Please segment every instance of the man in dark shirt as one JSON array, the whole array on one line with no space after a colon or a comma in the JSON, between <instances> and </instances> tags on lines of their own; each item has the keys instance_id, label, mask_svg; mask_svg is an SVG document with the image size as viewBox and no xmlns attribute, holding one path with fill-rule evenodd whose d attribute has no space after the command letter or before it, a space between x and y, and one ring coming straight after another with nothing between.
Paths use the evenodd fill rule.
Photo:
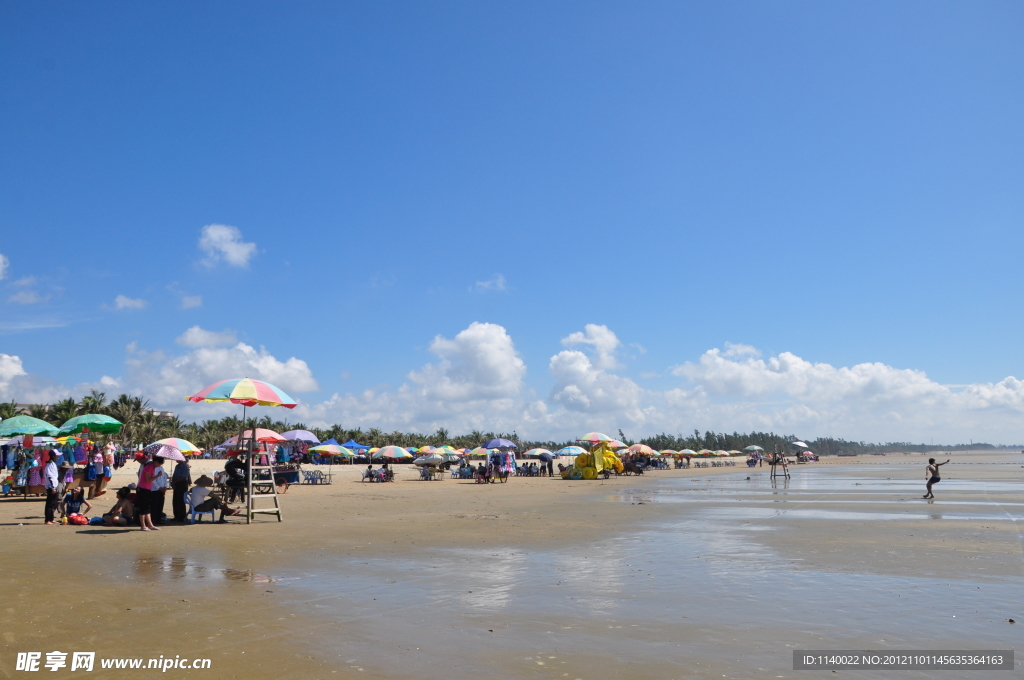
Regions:
<instances>
[{"instance_id":1,"label":"man in dark shirt","mask_svg":"<svg viewBox=\"0 0 1024 680\"><path fill-rule=\"evenodd\" d=\"M174 521L183 523L187 518L187 510L184 499L185 494L187 493L192 482L189 465L187 461L181 461L176 464L171 477L172 497L172 504Z\"/></svg>"},{"instance_id":2,"label":"man in dark shirt","mask_svg":"<svg viewBox=\"0 0 1024 680\"><path fill-rule=\"evenodd\" d=\"M244 457L240 455L231 458L225 466L225 471L228 475L228 479L226 485L230 491L228 502L233 502L237 494L244 498L244 490L247 485L246 468L246 462Z\"/></svg>"}]
</instances>

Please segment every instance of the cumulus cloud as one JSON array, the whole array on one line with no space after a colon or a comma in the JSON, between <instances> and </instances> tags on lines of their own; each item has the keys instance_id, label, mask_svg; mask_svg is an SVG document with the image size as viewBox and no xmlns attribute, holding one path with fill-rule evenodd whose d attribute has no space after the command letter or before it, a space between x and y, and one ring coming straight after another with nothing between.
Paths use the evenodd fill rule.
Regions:
<instances>
[{"instance_id":1,"label":"cumulus cloud","mask_svg":"<svg viewBox=\"0 0 1024 680\"><path fill-rule=\"evenodd\" d=\"M2 254L0 254L0 280L6 278L10 262L8 258Z\"/></svg>"},{"instance_id":2,"label":"cumulus cloud","mask_svg":"<svg viewBox=\"0 0 1024 680\"><path fill-rule=\"evenodd\" d=\"M477 281L471 288L471 290L476 292L497 291L506 291L508 287L505 278L502 274L498 273L489 279L482 281Z\"/></svg>"},{"instance_id":3,"label":"cumulus cloud","mask_svg":"<svg viewBox=\"0 0 1024 680\"><path fill-rule=\"evenodd\" d=\"M13 379L17 377L26 375L21 359L17 356L0 353L0 391L7 391Z\"/></svg>"},{"instance_id":4,"label":"cumulus cloud","mask_svg":"<svg viewBox=\"0 0 1024 680\"><path fill-rule=\"evenodd\" d=\"M117 310L129 309L127 310L137 310L144 309L149 303L143 299L136 299L118 294L115 299L114 308Z\"/></svg>"},{"instance_id":5,"label":"cumulus cloud","mask_svg":"<svg viewBox=\"0 0 1024 680\"><path fill-rule=\"evenodd\" d=\"M1019 441L1014 423L1024 414L1024 383L1011 376L997 383L978 383L960 389L938 384L920 370L896 368L882 363L866 363L845 367L810 362L788 351L767 359L754 358L749 351L730 354L728 348L707 350L697 362L687 362L672 369L673 374L688 379L692 388L667 391L665 400L677 418L688 411L712 429L768 429L799 433L803 436L830 436L877 441L928 441L955 443L970 439L1006 442Z\"/></svg>"},{"instance_id":6,"label":"cumulus cloud","mask_svg":"<svg viewBox=\"0 0 1024 680\"><path fill-rule=\"evenodd\" d=\"M22 290L12 295L8 299L9 302L23 305L29 305L44 302L49 299L49 296L43 296L32 290Z\"/></svg>"},{"instance_id":7,"label":"cumulus cloud","mask_svg":"<svg viewBox=\"0 0 1024 680\"><path fill-rule=\"evenodd\" d=\"M198 246L205 256L202 262L209 267L213 267L222 261L233 267L248 267L250 260L256 253L257 247L255 243L243 242L241 231L236 227L228 225L210 224L202 228Z\"/></svg>"},{"instance_id":8,"label":"cumulus cloud","mask_svg":"<svg viewBox=\"0 0 1024 680\"><path fill-rule=\"evenodd\" d=\"M202 306L203 300L202 296L197 295L193 296L183 295L180 302L181 309L189 309Z\"/></svg>"},{"instance_id":9,"label":"cumulus cloud","mask_svg":"<svg viewBox=\"0 0 1024 680\"><path fill-rule=\"evenodd\" d=\"M593 353L593 365L599 369L608 369L617 368L619 364L615 357L615 353L621 344L617 336L607 326L594 324L586 324L584 332L575 332L561 340L561 344L568 348L580 346L588 347Z\"/></svg>"},{"instance_id":10,"label":"cumulus cloud","mask_svg":"<svg viewBox=\"0 0 1024 680\"><path fill-rule=\"evenodd\" d=\"M606 424L612 416L625 420L618 425L635 425L645 422L646 416L642 402L644 390L631 379L610 372L620 366L614 355L621 343L615 333L604 325L588 324L583 332L575 332L561 340L564 347L583 347L591 354L575 349L563 350L550 359L549 370L555 381L550 398L566 410L584 416L598 418ZM556 411L548 417L557 420L560 414ZM572 418L577 422L582 422L581 418Z\"/></svg>"},{"instance_id":11,"label":"cumulus cloud","mask_svg":"<svg viewBox=\"0 0 1024 680\"><path fill-rule=\"evenodd\" d=\"M180 345L191 348L206 347L213 347L229 345L237 343L237 337L233 331L227 331L217 332L204 330L200 326L196 325L189 328L180 336L175 341Z\"/></svg>"},{"instance_id":12,"label":"cumulus cloud","mask_svg":"<svg viewBox=\"0 0 1024 680\"><path fill-rule=\"evenodd\" d=\"M526 368L506 330L501 325L475 322L451 339L436 335L428 350L438 359L408 374L408 381L394 390L367 390L360 394L334 395L326 402L306 410L304 414L315 422L343 422L388 428L403 428L428 431L440 426L462 429L513 429L530 411L531 405L523 402L521 395Z\"/></svg>"}]
</instances>

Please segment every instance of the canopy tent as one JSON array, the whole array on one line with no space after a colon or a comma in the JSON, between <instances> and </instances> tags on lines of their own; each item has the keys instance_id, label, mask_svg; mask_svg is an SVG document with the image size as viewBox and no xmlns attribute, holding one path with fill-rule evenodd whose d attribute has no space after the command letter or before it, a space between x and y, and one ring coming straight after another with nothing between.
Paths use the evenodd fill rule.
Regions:
<instances>
[{"instance_id":1,"label":"canopy tent","mask_svg":"<svg viewBox=\"0 0 1024 680\"><path fill-rule=\"evenodd\" d=\"M350 439L350 440L341 445L353 451L358 450L367 450L372 447L364 445L358 443L353 440L355 439Z\"/></svg>"}]
</instances>

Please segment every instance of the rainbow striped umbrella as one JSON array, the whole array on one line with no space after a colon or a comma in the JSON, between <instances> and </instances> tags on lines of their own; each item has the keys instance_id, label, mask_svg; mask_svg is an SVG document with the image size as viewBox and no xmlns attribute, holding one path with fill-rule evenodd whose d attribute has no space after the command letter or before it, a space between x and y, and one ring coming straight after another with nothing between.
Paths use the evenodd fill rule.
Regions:
<instances>
[{"instance_id":1,"label":"rainbow striped umbrella","mask_svg":"<svg viewBox=\"0 0 1024 680\"><path fill-rule=\"evenodd\" d=\"M577 456L586 453L586 450L581 447L577 446L567 446L557 451L555 455L562 456Z\"/></svg>"},{"instance_id":2,"label":"rainbow striped umbrella","mask_svg":"<svg viewBox=\"0 0 1024 680\"><path fill-rule=\"evenodd\" d=\"M432 451L433 451L433 447L427 445L419 448L418 451L420 453L428 453Z\"/></svg>"},{"instance_id":3,"label":"rainbow striped umbrella","mask_svg":"<svg viewBox=\"0 0 1024 680\"><path fill-rule=\"evenodd\" d=\"M650 447L646 445L642 444L635 444L629 447L628 447L631 452L647 455L657 455L657 452Z\"/></svg>"},{"instance_id":4,"label":"rainbow striped umbrella","mask_svg":"<svg viewBox=\"0 0 1024 680\"><path fill-rule=\"evenodd\" d=\"M353 457L356 455L350 450L340 445L326 444L310 448L309 451L323 455L347 457Z\"/></svg>"},{"instance_id":5,"label":"rainbow striped umbrella","mask_svg":"<svg viewBox=\"0 0 1024 680\"><path fill-rule=\"evenodd\" d=\"M387 446L382 448L381 448L372 453L372 458L391 458L395 459L402 458L412 458L413 456L403 448L399 446Z\"/></svg>"},{"instance_id":6,"label":"rainbow striped umbrella","mask_svg":"<svg viewBox=\"0 0 1024 680\"><path fill-rule=\"evenodd\" d=\"M610 442L614 441L610 436L597 432L590 432L577 439L577 441L595 443L606 442Z\"/></svg>"},{"instance_id":7,"label":"rainbow striped umbrella","mask_svg":"<svg viewBox=\"0 0 1024 680\"><path fill-rule=\"evenodd\" d=\"M149 446L156 446L165 445L176 449L183 453L196 453L201 452L199 448L190 442L186 440L178 438L165 438L153 443Z\"/></svg>"},{"instance_id":8,"label":"rainbow striped umbrella","mask_svg":"<svg viewBox=\"0 0 1024 680\"><path fill-rule=\"evenodd\" d=\"M258 405L263 406L282 406L288 408L294 408L298 403L279 388L263 381L247 378L218 381L186 399L193 402L229 402L249 407Z\"/></svg>"}]
</instances>

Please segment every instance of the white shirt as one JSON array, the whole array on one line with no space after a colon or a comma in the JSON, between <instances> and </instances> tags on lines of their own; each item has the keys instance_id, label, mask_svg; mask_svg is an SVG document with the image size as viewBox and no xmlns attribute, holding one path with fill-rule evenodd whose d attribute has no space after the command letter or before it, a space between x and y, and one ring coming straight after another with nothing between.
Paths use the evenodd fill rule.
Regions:
<instances>
[{"instance_id":1,"label":"white shirt","mask_svg":"<svg viewBox=\"0 0 1024 680\"><path fill-rule=\"evenodd\" d=\"M190 499L193 507L200 505L212 491L209 488L201 486L194 486L190 491Z\"/></svg>"},{"instance_id":2,"label":"white shirt","mask_svg":"<svg viewBox=\"0 0 1024 680\"><path fill-rule=\"evenodd\" d=\"M152 484L152 490L155 491L166 489L169 484L169 478L163 466L158 466L155 471L155 475Z\"/></svg>"}]
</instances>

